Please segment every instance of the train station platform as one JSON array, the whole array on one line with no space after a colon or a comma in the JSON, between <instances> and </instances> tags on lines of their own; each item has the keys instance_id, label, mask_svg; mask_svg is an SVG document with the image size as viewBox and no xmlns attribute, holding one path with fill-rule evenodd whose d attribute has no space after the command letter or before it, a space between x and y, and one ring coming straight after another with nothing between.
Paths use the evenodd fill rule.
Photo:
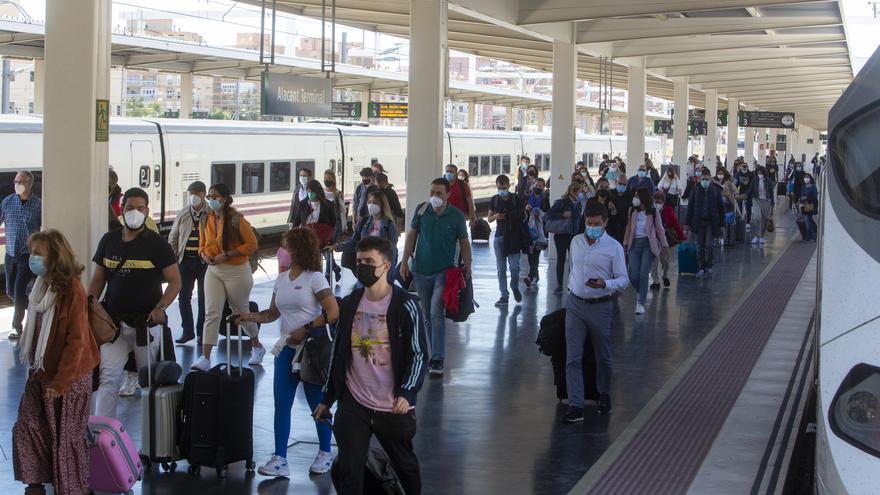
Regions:
<instances>
[{"instance_id":1,"label":"train station platform","mask_svg":"<svg viewBox=\"0 0 880 495\"><path fill-rule=\"evenodd\" d=\"M614 323L613 347L612 414L600 417L588 406L583 424L570 425L559 423L565 408L557 403L550 359L538 352L535 341L541 316L562 306L564 297L552 294L552 285L542 282L537 290L525 291L523 303L500 310L492 305L498 296L494 258L490 244L474 244L474 285L479 308L465 324L448 324L446 374L441 378L427 378L417 403L418 431L415 440L426 494L571 493L721 493L776 492L783 482L790 441L809 366L815 275L815 244L800 242L792 215L777 212L777 230L761 248L746 244L719 250L714 274L703 279L677 274L674 260L671 270L672 288L650 292L645 316L633 315L635 301L632 288L623 293ZM187 475L185 462L173 474L152 470L135 488L137 493L222 493L227 494L334 493L328 475L308 477L308 468L317 450L317 437L302 393L295 400L290 455L291 479L246 478L243 465L231 465L228 478L220 481L211 470L203 470L200 479ZM13 480L11 432L27 373L17 360L15 346L4 338L0 342L0 465L0 490L20 490L22 486ZM262 367L255 367L257 383L254 432L255 460L261 463L273 450L272 360L267 358ZM136 396L120 400L120 417L139 446L141 425L140 401ZM271 297L273 274L259 274L252 297L264 308ZM186 369L196 357L194 345L177 346L177 358ZM278 335L277 324L263 326L264 342ZM0 329L8 326L11 309L0 311ZM347 271L342 286L350 287L354 279ZM214 359L226 359L222 342ZM547 274L548 260L542 256L541 275ZM176 305L168 310L175 329Z\"/></svg>"}]
</instances>

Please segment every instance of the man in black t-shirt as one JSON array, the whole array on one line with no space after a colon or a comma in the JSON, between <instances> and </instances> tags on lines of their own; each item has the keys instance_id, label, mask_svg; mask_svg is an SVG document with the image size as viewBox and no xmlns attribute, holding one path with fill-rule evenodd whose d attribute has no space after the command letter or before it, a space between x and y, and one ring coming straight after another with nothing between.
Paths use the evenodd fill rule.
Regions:
<instances>
[{"instance_id":1,"label":"man in black t-shirt","mask_svg":"<svg viewBox=\"0 0 880 495\"><path fill-rule=\"evenodd\" d=\"M181 283L176 257L170 245L156 233L143 226L149 213L147 193L138 187L127 190L122 200L123 228L109 232L102 237L93 259L97 266L89 287L89 294L98 299L104 293L103 303L109 314L120 323L121 330L117 339L101 346L100 384L96 396L96 415L115 418L117 395L122 375L129 353L133 351L138 369L148 363L148 352L156 352L162 325L167 322L165 310L177 296ZM162 287L163 279L168 284L163 294Z\"/></svg>"}]
</instances>

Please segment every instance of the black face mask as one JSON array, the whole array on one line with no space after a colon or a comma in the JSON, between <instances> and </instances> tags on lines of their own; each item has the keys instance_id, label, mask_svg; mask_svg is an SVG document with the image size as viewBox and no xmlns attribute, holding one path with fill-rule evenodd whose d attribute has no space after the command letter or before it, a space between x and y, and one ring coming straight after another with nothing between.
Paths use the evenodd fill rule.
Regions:
<instances>
[{"instance_id":1,"label":"black face mask","mask_svg":"<svg viewBox=\"0 0 880 495\"><path fill-rule=\"evenodd\" d=\"M607 197L609 193L608 190L604 189L600 189L599 191L598 189L598 195L602 197Z\"/></svg>"},{"instance_id":2,"label":"black face mask","mask_svg":"<svg viewBox=\"0 0 880 495\"><path fill-rule=\"evenodd\" d=\"M335 183L334 181L326 180L324 182L325 187L332 187L336 184Z\"/></svg>"},{"instance_id":3,"label":"black face mask","mask_svg":"<svg viewBox=\"0 0 880 495\"><path fill-rule=\"evenodd\" d=\"M376 269L378 267L362 263L358 263L356 267L355 274L356 278L363 286L368 288L374 285L378 281L380 277L375 274Z\"/></svg>"},{"instance_id":4,"label":"black face mask","mask_svg":"<svg viewBox=\"0 0 880 495\"><path fill-rule=\"evenodd\" d=\"M362 178L362 182L364 185L368 185L371 184L372 180L371 178Z\"/></svg>"}]
</instances>

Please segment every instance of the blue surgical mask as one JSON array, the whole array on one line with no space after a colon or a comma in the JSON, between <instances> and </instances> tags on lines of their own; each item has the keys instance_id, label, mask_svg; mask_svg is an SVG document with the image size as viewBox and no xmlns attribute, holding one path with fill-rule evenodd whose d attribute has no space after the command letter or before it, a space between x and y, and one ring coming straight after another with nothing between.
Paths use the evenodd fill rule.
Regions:
<instances>
[{"instance_id":1,"label":"blue surgical mask","mask_svg":"<svg viewBox=\"0 0 880 495\"><path fill-rule=\"evenodd\" d=\"M444 175L445 179L450 183L454 181L456 176L452 173L450 172L446 172Z\"/></svg>"},{"instance_id":2,"label":"blue surgical mask","mask_svg":"<svg viewBox=\"0 0 880 495\"><path fill-rule=\"evenodd\" d=\"M506 198L508 196L509 192L507 189L498 189L498 193L502 198Z\"/></svg>"},{"instance_id":3,"label":"blue surgical mask","mask_svg":"<svg viewBox=\"0 0 880 495\"><path fill-rule=\"evenodd\" d=\"M586 235L591 239L595 240L601 237L604 233L604 227L597 226L595 227L591 226L587 226L585 230Z\"/></svg>"},{"instance_id":4,"label":"blue surgical mask","mask_svg":"<svg viewBox=\"0 0 880 495\"><path fill-rule=\"evenodd\" d=\"M646 177L647 173L648 172L644 170L640 170L638 171L638 175L641 179L642 178Z\"/></svg>"},{"instance_id":5,"label":"blue surgical mask","mask_svg":"<svg viewBox=\"0 0 880 495\"><path fill-rule=\"evenodd\" d=\"M213 198L212 199L208 199L207 203L210 209L215 210L215 211L220 209L221 205L221 203L219 199Z\"/></svg>"},{"instance_id":6,"label":"blue surgical mask","mask_svg":"<svg viewBox=\"0 0 880 495\"><path fill-rule=\"evenodd\" d=\"M579 192L577 196L578 201L584 201L585 199L585 195L583 192Z\"/></svg>"},{"instance_id":7,"label":"blue surgical mask","mask_svg":"<svg viewBox=\"0 0 880 495\"><path fill-rule=\"evenodd\" d=\"M616 169L611 169L606 173L606 177L610 180L614 180L618 177L618 173Z\"/></svg>"},{"instance_id":8,"label":"blue surgical mask","mask_svg":"<svg viewBox=\"0 0 880 495\"><path fill-rule=\"evenodd\" d=\"M702 179L700 182L702 187L705 189L709 188L710 184L710 180Z\"/></svg>"},{"instance_id":9,"label":"blue surgical mask","mask_svg":"<svg viewBox=\"0 0 880 495\"><path fill-rule=\"evenodd\" d=\"M617 186L617 191L620 193L625 193L626 191L626 187L628 187L624 184L621 184Z\"/></svg>"},{"instance_id":10,"label":"blue surgical mask","mask_svg":"<svg viewBox=\"0 0 880 495\"><path fill-rule=\"evenodd\" d=\"M35 255L31 255L29 259L29 267L31 272L38 276L44 276L47 272L47 268L45 263L45 259L43 256Z\"/></svg>"}]
</instances>

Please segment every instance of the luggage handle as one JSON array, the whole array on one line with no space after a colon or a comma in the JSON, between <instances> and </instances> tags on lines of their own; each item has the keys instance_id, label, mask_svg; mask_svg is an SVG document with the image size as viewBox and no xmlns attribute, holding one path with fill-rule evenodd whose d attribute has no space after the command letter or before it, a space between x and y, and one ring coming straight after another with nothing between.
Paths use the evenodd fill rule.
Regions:
<instances>
[{"instance_id":1,"label":"luggage handle","mask_svg":"<svg viewBox=\"0 0 880 495\"><path fill-rule=\"evenodd\" d=\"M243 376L242 329L241 323L236 324L238 337L238 353L239 377ZM227 334L226 342L227 352L227 376L232 376L232 368L230 363L231 359L231 348L230 335ZM227 318L227 323L232 327L233 321L234 313Z\"/></svg>"}]
</instances>

